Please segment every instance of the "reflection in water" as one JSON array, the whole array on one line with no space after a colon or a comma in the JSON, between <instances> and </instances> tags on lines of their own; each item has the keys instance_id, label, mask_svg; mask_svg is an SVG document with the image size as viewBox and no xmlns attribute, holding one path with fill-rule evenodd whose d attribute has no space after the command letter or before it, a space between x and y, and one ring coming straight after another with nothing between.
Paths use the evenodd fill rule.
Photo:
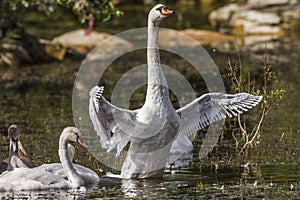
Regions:
<instances>
[{"instance_id":1,"label":"reflection in water","mask_svg":"<svg viewBox=\"0 0 300 200\"><path fill-rule=\"evenodd\" d=\"M59 200L70 199L76 200L80 199L84 199L85 194L86 192L86 188L83 187L79 189L65 190L57 190L37 191L30 191L10 192L1 192L0 194L0 198L3 199L46 199L55 199Z\"/></svg>"},{"instance_id":2,"label":"reflection in water","mask_svg":"<svg viewBox=\"0 0 300 200\"><path fill-rule=\"evenodd\" d=\"M229 198L233 199L262 198L272 199L277 198L282 199L299 197L300 193L298 181L300 177L295 177L295 181L293 178L294 174L300 170L299 166L291 166L287 168L286 166L258 166L248 165L250 166L238 168L227 168L219 169L217 173L216 171L211 169L203 169L202 173L198 174L194 171L186 171L186 173L179 173L175 175L167 174L161 179L128 180L124 180L109 178L103 178L98 190L92 193L87 194L86 198L93 199L97 197L116 198L134 198L165 199L206 199L217 198L225 199ZM291 173L291 176L287 175L287 171Z\"/></svg>"},{"instance_id":3,"label":"reflection in water","mask_svg":"<svg viewBox=\"0 0 300 200\"><path fill-rule=\"evenodd\" d=\"M127 179L129 180L122 180L122 190L124 195L130 197L138 197L136 196L142 197L139 194L138 187L139 189L138 185L141 184L139 180L133 180Z\"/></svg>"}]
</instances>

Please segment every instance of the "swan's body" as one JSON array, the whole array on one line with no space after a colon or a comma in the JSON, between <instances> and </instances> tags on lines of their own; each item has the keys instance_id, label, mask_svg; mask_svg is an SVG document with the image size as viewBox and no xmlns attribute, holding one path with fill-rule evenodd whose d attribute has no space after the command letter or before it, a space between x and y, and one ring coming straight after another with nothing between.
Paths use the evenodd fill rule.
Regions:
<instances>
[{"instance_id":1,"label":"swan's body","mask_svg":"<svg viewBox=\"0 0 300 200\"><path fill-rule=\"evenodd\" d=\"M75 163L74 157L75 155L75 149L73 145L69 144L68 145L68 152L70 159L73 163L73 165L75 169L79 176L83 179L84 183L84 185L90 185L97 184L99 181L99 177L96 172L88 168ZM67 176L63 167L61 163L53 163L49 164L45 164L40 167L46 168L44 169L56 175L58 175L66 179L68 177Z\"/></svg>"},{"instance_id":2,"label":"swan's body","mask_svg":"<svg viewBox=\"0 0 300 200\"><path fill-rule=\"evenodd\" d=\"M22 144L19 139L20 134L20 130L18 126L16 125L11 125L8 130L8 136L10 140L9 157L2 161L1 165L0 166L0 174L1 174L5 171L10 171L14 169L15 168L24 167L29 168L33 168L36 166L33 162L29 157L26 152Z\"/></svg>"},{"instance_id":3,"label":"swan's body","mask_svg":"<svg viewBox=\"0 0 300 200\"><path fill-rule=\"evenodd\" d=\"M16 168L12 171L7 171L3 173L0 177L0 190L10 190L14 191L27 190L34 190L57 189L65 189L78 188L86 185L82 177L78 173L72 163L69 157L68 152L68 146L67 148L68 141L76 141L80 143L83 147L86 147L81 138L82 138L80 131L74 127L65 128L60 137L59 148L59 155L61 163L67 178L63 176L56 174L52 164L45 164L31 169L29 168ZM99 183L99 176L98 181Z\"/></svg>"},{"instance_id":4,"label":"swan's body","mask_svg":"<svg viewBox=\"0 0 300 200\"><path fill-rule=\"evenodd\" d=\"M196 99L189 104L177 110L174 109L170 101L168 85L160 64L158 41L159 22L174 11L169 10L164 6L160 4L150 10L148 18L148 40L147 51L148 73L148 86L145 104L138 110L133 111L119 108L109 103L102 95L103 87L94 87L90 92L90 106L89 104L90 117L93 123L95 129L100 137L101 146L109 151L117 147L117 156L130 140L130 146L121 170L121 178L144 178L161 176L167 161L170 156L170 152L181 150L180 146L183 141L192 144L188 139L184 140L181 138L186 138L191 134L216 121L232 115L236 115L251 108L260 102L261 97L255 96L245 93L241 93L234 95L215 93L206 94Z\"/></svg>"},{"instance_id":5,"label":"swan's body","mask_svg":"<svg viewBox=\"0 0 300 200\"><path fill-rule=\"evenodd\" d=\"M85 186L93 185L98 183L100 181L99 177L96 172L88 168L77 164L73 164L75 170L82 179L84 183ZM67 179L67 176L61 163L53 163L51 164L47 164L41 165L41 169L42 168L47 171L64 178L65 179Z\"/></svg>"}]
</instances>

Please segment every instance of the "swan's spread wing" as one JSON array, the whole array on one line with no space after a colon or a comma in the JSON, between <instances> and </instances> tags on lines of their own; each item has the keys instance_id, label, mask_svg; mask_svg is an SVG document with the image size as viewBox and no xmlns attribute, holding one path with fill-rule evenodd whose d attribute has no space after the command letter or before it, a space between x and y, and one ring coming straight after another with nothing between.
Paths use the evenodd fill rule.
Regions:
<instances>
[{"instance_id":1,"label":"swan's spread wing","mask_svg":"<svg viewBox=\"0 0 300 200\"><path fill-rule=\"evenodd\" d=\"M263 96L256 96L246 93L240 93L232 95L231 94L213 93L208 93L196 99L190 103L176 111L181 117L181 123L180 127L179 134L184 134L189 135L217 121L223 119L227 117L232 117L247 111L257 105L261 100Z\"/></svg>"},{"instance_id":2,"label":"swan's spread wing","mask_svg":"<svg viewBox=\"0 0 300 200\"><path fill-rule=\"evenodd\" d=\"M109 151L113 149L117 146L117 154L119 154L121 150L125 147L129 140L129 134L134 126L136 119L136 113L138 112L119 108L113 105L106 100L102 95L104 88L102 87L96 86L91 89L90 93L89 112L95 130L100 137L101 146ZM113 135L110 135L112 131Z\"/></svg>"},{"instance_id":3,"label":"swan's spread wing","mask_svg":"<svg viewBox=\"0 0 300 200\"><path fill-rule=\"evenodd\" d=\"M196 99L187 105L175 111L180 115L181 119L179 132L176 139L171 146L169 162L174 162L178 158L184 159L189 157L189 154L192 149L192 143L190 139L190 136L197 131L219 120L223 119L227 117L232 117L242 113L250 109L255 106L261 101L262 97L249 94L245 93L239 93L234 95L218 93L208 93ZM209 138L214 140L210 140L209 144L213 144L217 141L219 136L210 136Z\"/></svg>"}]
</instances>

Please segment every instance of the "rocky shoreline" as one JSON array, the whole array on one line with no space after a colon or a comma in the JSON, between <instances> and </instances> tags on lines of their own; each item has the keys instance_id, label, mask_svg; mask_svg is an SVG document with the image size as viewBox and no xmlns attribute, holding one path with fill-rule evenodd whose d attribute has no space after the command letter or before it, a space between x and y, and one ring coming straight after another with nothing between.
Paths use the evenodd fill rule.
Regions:
<instances>
[{"instance_id":1,"label":"rocky shoreline","mask_svg":"<svg viewBox=\"0 0 300 200\"><path fill-rule=\"evenodd\" d=\"M249 0L245 3L231 3L212 11L209 15L209 21L214 26L217 31L212 31L192 29L180 30L179 32L184 34L193 39L202 45L206 45L216 49L221 52L228 53L235 52L237 42L241 51L249 51L254 54L258 54L264 52L266 48L270 51L280 48L281 43L277 41L297 37L300 29L300 0ZM79 29L66 33L51 40L38 39L24 31L19 40L12 42L4 42L2 45L2 51L0 51L0 66L36 64L58 60L63 60L70 55L81 60L93 49L100 43L113 35L106 33L99 33L94 31L87 35L83 29ZM114 40L107 46L108 51L104 52L99 52L99 56L111 56L111 52L119 50L121 48L130 48L132 44L124 39L114 36ZM176 34L172 35L161 30L161 44L165 46L170 46L174 45L185 46L185 42L178 39Z\"/></svg>"},{"instance_id":2,"label":"rocky shoreline","mask_svg":"<svg viewBox=\"0 0 300 200\"><path fill-rule=\"evenodd\" d=\"M245 3L232 3L218 9L210 13L209 18L210 23L221 33L231 34L236 36L242 44L252 51L258 51L262 49L265 43L276 40L282 37L292 37L298 35L300 28L300 0L266 0L262 1L258 0L249 0Z\"/></svg>"}]
</instances>

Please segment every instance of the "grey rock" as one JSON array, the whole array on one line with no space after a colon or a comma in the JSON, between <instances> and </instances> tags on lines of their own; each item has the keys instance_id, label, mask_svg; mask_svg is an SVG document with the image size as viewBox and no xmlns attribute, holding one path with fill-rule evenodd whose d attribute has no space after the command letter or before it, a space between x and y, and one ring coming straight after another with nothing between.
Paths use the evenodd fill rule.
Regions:
<instances>
[{"instance_id":1,"label":"grey rock","mask_svg":"<svg viewBox=\"0 0 300 200\"><path fill-rule=\"evenodd\" d=\"M253 7L257 7L258 8L271 6L278 5L284 5L289 4L289 0L248 0L247 4Z\"/></svg>"},{"instance_id":2,"label":"grey rock","mask_svg":"<svg viewBox=\"0 0 300 200\"><path fill-rule=\"evenodd\" d=\"M248 11L239 12L235 13L229 23L233 26L235 26L238 20L239 22L242 18L243 21L248 21L254 23L255 23L258 25L275 25L280 23L281 22L281 18L275 13L269 13L253 10L246 10Z\"/></svg>"},{"instance_id":3,"label":"grey rock","mask_svg":"<svg viewBox=\"0 0 300 200\"><path fill-rule=\"evenodd\" d=\"M209 15L209 19L210 23L214 26L218 26L220 24L226 24L230 21L232 14L238 12L241 8L241 6L237 4L229 4L229 5L222 7L216 10L211 12Z\"/></svg>"},{"instance_id":4,"label":"grey rock","mask_svg":"<svg viewBox=\"0 0 300 200\"><path fill-rule=\"evenodd\" d=\"M85 34L85 30L81 29L71 31L57 37L52 40L52 43L57 44L59 44L63 46L74 50L78 53L81 54L86 55L92 51L96 46L104 41L110 37L113 37L113 39L108 48L110 50L118 49L121 46L130 46L131 44L127 41L126 40L116 36L112 36L111 34L105 33L100 33L93 31L88 35Z\"/></svg>"}]
</instances>

